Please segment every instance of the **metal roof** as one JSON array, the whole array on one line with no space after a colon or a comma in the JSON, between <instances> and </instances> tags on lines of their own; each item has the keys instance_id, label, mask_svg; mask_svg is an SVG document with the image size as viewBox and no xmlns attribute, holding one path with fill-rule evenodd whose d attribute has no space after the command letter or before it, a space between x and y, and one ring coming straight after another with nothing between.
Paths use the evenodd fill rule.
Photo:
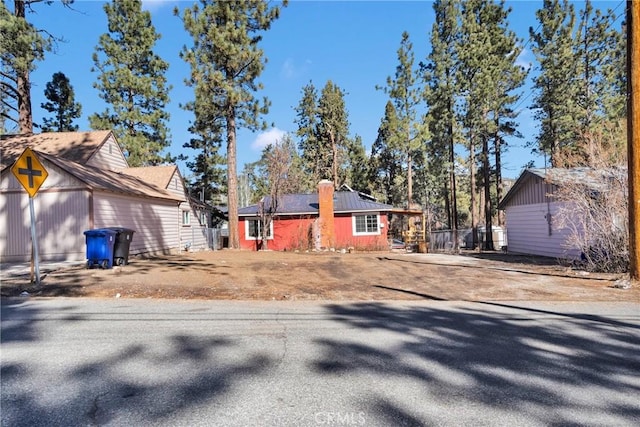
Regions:
<instances>
[{"instance_id":1,"label":"metal roof","mask_svg":"<svg viewBox=\"0 0 640 427\"><path fill-rule=\"evenodd\" d=\"M373 212L389 212L394 208L390 205L380 203L369 200L361 196L358 192L342 191L334 192L334 213ZM280 215L318 215L319 208L318 199L318 193L312 194L289 194L281 196L276 213ZM257 216L259 209L258 203L238 209L239 216ZM264 198L265 208L268 209L271 204L271 198L268 196Z\"/></svg>"}]
</instances>

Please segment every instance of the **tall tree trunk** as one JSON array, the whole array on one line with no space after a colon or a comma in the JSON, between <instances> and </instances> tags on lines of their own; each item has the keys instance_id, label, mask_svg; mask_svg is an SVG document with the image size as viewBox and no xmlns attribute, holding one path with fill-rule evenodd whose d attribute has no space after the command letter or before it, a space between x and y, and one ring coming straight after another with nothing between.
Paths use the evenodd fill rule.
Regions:
<instances>
[{"instance_id":1,"label":"tall tree trunk","mask_svg":"<svg viewBox=\"0 0 640 427\"><path fill-rule=\"evenodd\" d=\"M444 194L445 210L447 214L447 227L448 229L452 229L452 219L451 202L451 198L449 188L449 182L446 181L448 180L444 180Z\"/></svg>"},{"instance_id":2,"label":"tall tree trunk","mask_svg":"<svg viewBox=\"0 0 640 427\"><path fill-rule=\"evenodd\" d=\"M489 145L487 136L483 134L482 139L483 147L482 152L483 172L484 204L485 226L485 235L484 250L494 250L492 235L491 201L490 188L490 178Z\"/></svg>"},{"instance_id":3,"label":"tall tree trunk","mask_svg":"<svg viewBox=\"0 0 640 427\"><path fill-rule=\"evenodd\" d=\"M410 209L413 202L412 195L413 192L412 187L412 157L410 152L408 152L407 165L407 189L408 193L407 198L408 205L407 208Z\"/></svg>"},{"instance_id":4,"label":"tall tree trunk","mask_svg":"<svg viewBox=\"0 0 640 427\"><path fill-rule=\"evenodd\" d=\"M20 134L29 134L33 133L33 125L30 90L30 77L29 66L22 70L17 70L17 89L19 121ZM22 19L25 19L25 0L15 0L14 4L15 8L15 16Z\"/></svg>"},{"instance_id":5,"label":"tall tree trunk","mask_svg":"<svg viewBox=\"0 0 640 427\"><path fill-rule=\"evenodd\" d=\"M229 241L229 247L233 249L239 249L238 210L237 188L236 151L236 130L235 113L231 111L227 113L227 163L228 207Z\"/></svg>"},{"instance_id":6,"label":"tall tree trunk","mask_svg":"<svg viewBox=\"0 0 640 427\"><path fill-rule=\"evenodd\" d=\"M335 140L335 136L333 132L330 132L331 143L332 151L332 167L333 181L334 189L338 189L338 149L337 144Z\"/></svg>"},{"instance_id":7,"label":"tall tree trunk","mask_svg":"<svg viewBox=\"0 0 640 427\"><path fill-rule=\"evenodd\" d=\"M495 165L496 187L496 198L498 204L502 198L503 187L503 183L501 171L501 140L497 134L494 139L495 155ZM504 226L504 213L498 210L497 215L498 226ZM499 123L496 117L496 127Z\"/></svg>"},{"instance_id":8,"label":"tall tree trunk","mask_svg":"<svg viewBox=\"0 0 640 427\"><path fill-rule=\"evenodd\" d=\"M470 136L469 147L469 157L470 179L470 193L472 236L474 247L478 244L478 220L476 212L477 212L476 183L476 175L475 152L474 139L475 137L472 132Z\"/></svg>"},{"instance_id":9,"label":"tall tree trunk","mask_svg":"<svg viewBox=\"0 0 640 427\"><path fill-rule=\"evenodd\" d=\"M452 220L451 229L453 230L454 240L454 251L458 252L459 248L458 237L458 223L457 200L457 194L455 172L455 160L453 126L452 119L450 119L448 125L447 131L449 140L449 176L451 192L451 198ZM450 118L454 118L452 109L451 100L449 100L449 106Z\"/></svg>"}]
</instances>

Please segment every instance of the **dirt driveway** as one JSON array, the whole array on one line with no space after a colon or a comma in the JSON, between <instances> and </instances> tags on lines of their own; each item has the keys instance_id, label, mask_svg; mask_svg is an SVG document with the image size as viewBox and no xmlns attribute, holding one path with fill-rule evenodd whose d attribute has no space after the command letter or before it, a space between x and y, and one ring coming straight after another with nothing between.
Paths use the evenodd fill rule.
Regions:
<instances>
[{"instance_id":1,"label":"dirt driveway","mask_svg":"<svg viewBox=\"0 0 640 427\"><path fill-rule=\"evenodd\" d=\"M3 281L1 285L2 296L16 296L27 290L31 296L69 296L121 298L235 299L240 300L391 300L397 299L466 300L508 300L609 301L619 300L640 302L640 290L637 285L625 290L612 286L620 276L588 274L538 259L499 254L482 254L472 253L465 255L415 254L386 252L376 253L331 253L254 252L225 250L152 258L131 257L129 265L106 270L77 267L58 270L45 275L39 288L29 285L29 277L13 277Z\"/></svg>"}]
</instances>

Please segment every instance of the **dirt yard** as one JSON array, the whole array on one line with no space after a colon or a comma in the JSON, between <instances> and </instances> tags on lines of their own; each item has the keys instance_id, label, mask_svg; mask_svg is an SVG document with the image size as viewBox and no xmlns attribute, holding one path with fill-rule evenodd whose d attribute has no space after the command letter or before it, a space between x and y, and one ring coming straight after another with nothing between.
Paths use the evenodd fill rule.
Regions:
<instances>
[{"instance_id":1,"label":"dirt yard","mask_svg":"<svg viewBox=\"0 0 640 427\"><path fill-rule=\"evenodd\" d=\"M129 265L106 270L77 267L62 269L43 275L40 288L30 284L28 276L12 277L1 282L2 296L17 296L26 290L32 296L54 296L120 298L232 299L241 300L419 300L535 300L612 301L619 300L640 302L639 286L621 290L613 286L620 276L588 274L559 265L553 261L499 254L484 254L472 253L464 255L414 254L389 252L371 253L332 253L252 252L225 250L153 258L130 257Z\"/></svg>"}]
</instances>

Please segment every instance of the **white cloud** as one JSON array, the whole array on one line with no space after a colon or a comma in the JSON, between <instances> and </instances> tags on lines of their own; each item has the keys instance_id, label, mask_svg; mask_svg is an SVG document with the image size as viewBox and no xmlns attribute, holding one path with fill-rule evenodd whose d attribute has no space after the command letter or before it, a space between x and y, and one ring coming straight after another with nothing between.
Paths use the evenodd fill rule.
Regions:
<instances>
[{"instance_id":1,"label":"white cloud","mask_svg":"<svg viewBox=\"0 0 640 427\"><path fill-rule=\"evenodd\" d=\"M311 64L311 60L307 60L300 66L297 65L292 58L287 58L282 65L280 72L281 77L288 80L291 79L296 78L305 74L306 74Z\"/></svg>"},{"instance_id":2,"label":"white cloud","mask_svg":"<svg viewBox=\"0 0 640 427\"><path fill-rule=\"evenodd\" d=\"M274 144L281 141L288 132L281 130L277 128L272 128L268 130L259 134L251 145L254 150L261 150L270 144Z\"/></svg>"},{"instance_id":3,"label":"white cloud","mask_svg":"<svg viewBox=\"0 0 640 427\"><path fill-rule=\"evenodd\" d=\"M167 4L174 4L178 2L175 0L142 0L142 9L145 10L150 11L152 12L161 8Z\"/></svg>"},{"instance_id":4,"label":"white cloud","mask_svg":"<svg viewBox=\"0 0 640 427\"><path fill-rule=\"evenodd\" d=\"M289 79L295 76L295 71L293 61L290 57L283 63L281 70L281 74L285 79Z\"/></svg>"}]
</instances>

